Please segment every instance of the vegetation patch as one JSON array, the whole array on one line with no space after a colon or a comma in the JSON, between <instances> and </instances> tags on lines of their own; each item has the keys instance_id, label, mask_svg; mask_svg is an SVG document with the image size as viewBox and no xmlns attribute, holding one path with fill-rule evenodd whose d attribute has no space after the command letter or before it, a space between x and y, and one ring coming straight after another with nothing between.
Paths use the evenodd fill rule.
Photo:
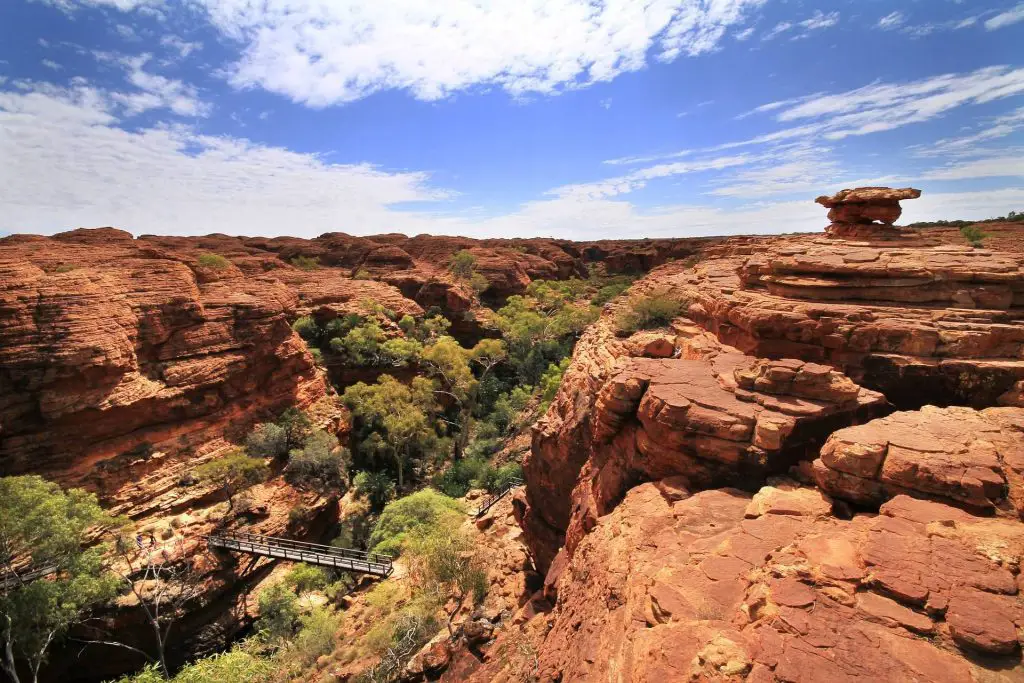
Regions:
<instances>
[{"instance_id":1,"label":"vegetation patch","mask_svg":"<svg viewBox=\"0 0 1024 683\"><path fill-rule=\"evenodd\" d=\"M218 270L224 269L230 266L230 262L227 258L215 253L205 253L200 255L197 260L199 265L206 268L210 268Z\"/></svg>"},{"instance_id":2,"label":"vegetation patch","mask_svg":"<svg viewBox=\"0 0 1024 683\"><path fill-rule=\"evenodd\" d=\"M625 307L616 317L614 323L615 329L618 334L626 336L641 330L664 327L681 314L683 307L681 302L663 291L647 295L635 297L629 300Z\"/></svg>"}]
</instances>

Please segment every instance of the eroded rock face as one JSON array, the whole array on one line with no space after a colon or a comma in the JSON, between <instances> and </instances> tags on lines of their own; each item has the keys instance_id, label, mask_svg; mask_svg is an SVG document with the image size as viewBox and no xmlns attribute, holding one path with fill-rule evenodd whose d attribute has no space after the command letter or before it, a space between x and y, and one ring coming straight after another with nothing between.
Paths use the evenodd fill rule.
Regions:
<instances>
[{"instance_id":1,"label":"eroded rock face","mask_svg":"<svg viewBox=\"0 0 1024 683\"><path fill-rule=\"evenodd\" d=\"M991 408L980 411L960 407L938 408L927 406L920 411L900 412L862 425L839 430L830 436L813 468L816 483L826 492L861 504L875 506L902 492L937 499L988 511L998 509L1024 515L1024 408Z\"/></svg>"},{"instance_id":2,"label":"eroded rock face","mask_svg":"<svg viewBox=\"0 0 1024 683\"><path fill-rule=\"evenodd\" d=\"M756 360L722 344L706 333L681 324L669 335L637 334L638 340L613 341L607 316L584 335L553 407L535 428L533 453L526 459L527 494L519 510L541 570L549 569L564 534L564 552L570 554L586 533L638 481L680 477L686 486L700 489L733 484L756 489L772 472L781 472L797 462L814 458L827 435L839 427L865 420L886 410L886 401L880 394L862 389L840 373L826 366L795 360ZM632 352L662 355L667 344L673 358L631 357ZM569 500L558 493L567 487L574 492Z\"/></svg>"},{"instance_id":3,"label":"eroded rock face","mask_svg":"<svg viewBox=\"0 0 1024 683\"><path fill-rule=\"evenodd\" d=\"M1024 526L1015 521L980 518L950 507L899 496L884 505L880 515L860 515L849 521L831 517L828 502L819 492L789 484L764 488L755 498L734 489L707 490L681 499L665 496L656 482L633 487L612 513L602 518L581 542L559 581L557 603L535 641L540 680L622 680L659 682L680 680L815 681L1013 681L1024 675L1020 659L1020 626L1024 621L1018 578L1024 543ZM506 673L500 657L469 680L499 680Z\"/></svg>"}]
</instances>

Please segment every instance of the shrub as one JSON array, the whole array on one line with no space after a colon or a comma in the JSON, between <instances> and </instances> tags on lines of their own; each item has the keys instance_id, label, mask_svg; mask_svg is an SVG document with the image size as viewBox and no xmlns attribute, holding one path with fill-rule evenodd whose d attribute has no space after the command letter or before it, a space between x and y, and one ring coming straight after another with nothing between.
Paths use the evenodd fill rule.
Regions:
<instances>
[{"instance_id":1,"label":"shrub","mask_svg":"<svg viewBox=\"0 0 1024 683\"><path fill-rule=\"evenodd\" d=\"M309 343L314 344L319 342L323 335L324 331L319 327L314 319L310 316L301 316L292 325L293 330L303 339Z\"/></svg>"},{"instance_id":2,"label":"shrub","mask_svg":"<svg viewBox=\"0 0 1024 683\"><path fill-rule=\"evenodd\" d=\"M355 476L353 484L356 494L368 500L373 510L380 510L395 496L395 483L383 472L373 472L361 471Z\"/></svg>"},{"instance_id":3,"label":"shrub","mask_svg":"<svg viewBox=\"0 0 1024 683\"><path fill-rule=\"evenodd\" d=\"M469 278L470 287L476 295L480 295L490 287L490 284L486 277L478 273L473 273Z\"/></svg>"},{"instance_id":4,"label":"shrub","mask_svg":"<svg viewBox=\"0 0 1024 683\"><path fill-rule=\"evenodd\" d=\"M258 601L260 615L257 625L263 639L270 644L290 639L294 634L299 617L299 608L297 598L294 592L283 583L277 583L265 589L259 594Z\"/></svg>"},{"instance_id":5,"label":"shrub","mask_svg":"<svg viewBox=\"0 0 1024 683\"><path fill-rule=\"evenodd\" d=\"M487 488L494 476L494 470L486 459L479 457L467 457L452 464L441 474L435 478L434 484L442 493L453 498L463 497L472 488Z\"/></svg>"},{"instance_id":6,"label":"shrub","mask_svg":"<svg viewBox=\"0 0 1024 683\"><path fill-rule=\"evenodd\" d=\"M269 469L262 459L250 457L240 450L236 450L216 459L199 466L195 470L195 474L200 480L209 482L222 489L229 505L229 510L234 510L234 504L232 498L235 494L265 480L269 473Z\"/></svg>"},{"instance_id":7,"label":"shrub","mask_svg":"<svg viewBox=\"0 0 1024 683\"><path fill-rule=\"evenodd\" d=\"M72 264L61 264L56 267L53 271L55 273L65 273L70 272L77 269L77 266Z\"/></svg>"},{"instance_id":8,"label":"shrub","mask_svg":"<svg viewBox=\"0 0 1024 683\"><path fill-rule=\"evenodd\" d=\"M226 268L230 265L230 261L221 255L213 253L205 253L200 255L197 260L200 266L220 270Z\"/></svg>"},{"instance_id":9,"label":"shrub","mask_svg":"<svg viewBox=\"0 0 1024 683\"><path fill-rule=\"evenodd\" d=\"M523 475L522 466L518 463L512 462L504 465L497 470L494 482L494 491L501 490L515 479L522 479Z\"/></svg>"},{"instance_id":10,"label":"shrub","mask_svg":"<svg viewBox=\"0 0 1024 683\"><path fill-rule=\"evenodd\" d=\"M311 431L311 422L304 412L295 407L292 407L285 410L277 419L276 424L285 430L289 450L303 446Z\"/></svg>"},{"instance_id":11,"label":"shrub","mask_svg":"<svg viewBox=\"0 0 1024 683\"><path fill-rule=\"evenodd\" d=\"M475 271L476 258L470 251L463 249L458 252L453 256L449 266L450 270L454 276L460 279L470 279L473 275Z\"/></svg>"},{"instance_id":12,"label":"shrub","mask_svg":"<svg viewBox=\"0 0 1024 683\"><path fill-rule=\"evenodd\" d=\"M368 280L372 279L372 277L368 270L364 268L359 268L353 276L353 279L358 280Z\"/></svg>"},{"instance_id":13,"label":"shrub","mask_svg":"<svg viewBox=\"0 0 1024 683\"><path fill-rule=\"evenodd\" d=\"M325 589L330 582L326 572L323 568L316 566L300 563L293 568L285 577L285 582L296 591L300 595Z\"/></svg>"},{"instance_id":14,"label":"shrub","mask_svg":"<svg viewBox=\"0 0 1024 683\"><path fill-rule=\"evenodd\" d=\"M501 394L495 402L494 407L489 419L497 429L499 434L505 434L512 428L517 426L516 422L521 412L525 409L533 395L534 387L526 386L520 386L512 389L509 393Z\"/></svg>"},{"instance_id":15,"label":"shrub","mask_svg":"<svg viewBox=\"0 0 1024 683\"><path fill-rule=\"evenodd\" d=\"M399 555L402 551L409 534L414 531L443 527L453 529L460 525L466 513L459 502L432 489L424 489L389 503L384 509L371 535L369 543L372 551Z\"/></svg>"},{"instance_id":16,"label":"shrub","mask_svg":"<svg viewBox=\"0 0 1024 683\"><path fill-rule=\"evenodd\" d=\"M983 241L988 235L978 227L971 225L959 228L963 237L974 247L983 247Z\"/></svg>"},{"instance_id":17,"label":"shrub","mask_svg":"<svg viewBox=\"0 0 1024 683\"><path fill-rule=\"evenodd\" d=\"M289 461L284 472L286 480L296 486L324 491L343 488L346 482L348 462L350 458L347 450L339 446L337 438L321 430L315 430L308 435L301 449L292 449L289 453Z\"/></svg>"},{"instance_id":18,"label":"shrub","mask_svg":"<svg viewBox=\"0 0 1024 683\"><path fill-rule=\"evenodd\" d=\"M664 293L654 293L646 296L635 297L628 302L626 309L620 312L615 321L616 331L621 334L631 334L639 330L657 328L668 324L682 312L682 304L677 300Z\"/></svg>"},{"instance_id":19,"label":"shrub","mask_svg":"<svg viewBox=\"0 0 1024 683\"><path fill-rule=\"evenodd\" d=\"M591 300L592 305L602 306L618 296L628 290L632 283L629 281L623 281L601 287Z\"/></svg>"},{"instance_id":20,"label":"shrub","mask_svg":"<svg viewBox=\"0 0 1024 683\"><path fill-rule=\"evenodd\" d=\"M323 608L315 608L300 618L300 630L293 642L293 648L290 654L297 659L300 665L307 667L316 662L320 657L331 653L336 645L335 632L338 626L336 617L329 611Z\"/></svg>"},{"instance_id":21,"label":"shrub","mask_svg":"<svg viewBox=\"0 0 1024 683\"><path fill-rule=\"evenodd\" d=\"M251 456L270 458L282 457L288 454L288 436L286 430L277 424L270 423L258 424L253 431L246 438L245 444L247 453Z\"/></svg>"},{"instance_id":22,"label":"shrub","mask_svg":"<svg viewBox=\"0 0 1024 683\"><path fill-rule=\"evenodd\" d=\"M290 263L297 268L307 271L312 271L318 269L320 266L320 261L319 257L312 257L300 255L291 259Z\"/></svg>"},{"instance_id":23,"label":"shrub","mask_svg":"<svg viewBox=\"0 0 1024 683\"><path fill-rule=\"evenodd\" d=\"M571 358L564 358L559 364L550 364L540 379L541 402L539 409L541 413L545 412L556 395L565 372L571 362Z\"/></svg>"}]
</instances>

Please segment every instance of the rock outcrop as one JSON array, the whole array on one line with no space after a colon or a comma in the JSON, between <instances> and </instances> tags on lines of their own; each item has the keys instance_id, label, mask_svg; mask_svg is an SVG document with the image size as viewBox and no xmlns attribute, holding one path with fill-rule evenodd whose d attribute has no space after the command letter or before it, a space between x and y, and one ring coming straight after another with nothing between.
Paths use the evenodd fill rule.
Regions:
<instances>
[{"instance_id":1,"label":"rock outcrop","mask_svg":"<svg viewBox=\"0 0 1024 683\"><path fill-rule=\"evenodd\" d=\"M830 436L813 466L814 476L821 489L835 496L873 507L901 493L941 500L988 512L1000 510L1024 517L1024 408L989 408L981 411L960 407L938 408L927 406L919 411L901 412L857 426L841 429Z\"/></svg>"},{"instance_id":2,"label":"rock outcrop","mask_svg":"<svg viewBox=\"0 0 1024 683\"><path fill-rule=\"evenodd\" d=\"M1019 656L1024 607L1020 597L1020 561L1024 546L1024 524L973 516L959 509L898 496L884 505L879 515L859 515L851 520L833 518L828 498L818 491L778 481L753 496L731 488L690 494L670 481L639 484L582 540L560 579L557 604L536 629L508 630L490 651L506 653L525 638L535 653L539 680L583 681L614 680L649 681L705 680L809 683L813 682L1014 681L1024 675ZM469 681L512 680L510 656L491 656Z\"/></svg>"}]
</instances>

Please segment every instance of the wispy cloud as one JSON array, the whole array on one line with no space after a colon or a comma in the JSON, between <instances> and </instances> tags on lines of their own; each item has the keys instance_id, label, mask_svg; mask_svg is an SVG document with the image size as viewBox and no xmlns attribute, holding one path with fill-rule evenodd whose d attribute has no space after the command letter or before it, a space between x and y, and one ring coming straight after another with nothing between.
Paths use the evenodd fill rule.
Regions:
<instances>
[{"instance_id":1,"label":"wispy cloud","mask_svg":"<svg viewBox=\"0 0 1024 683\"><path fill-rule=\"evenodd\" d=\"M50 59L45 59L41 61L42 65L47 68L56 71L62 70L63 69L62 65Z\"/></svg>"},{"instance_id":2,"label":"wispy cloud","mask_svg":"<svg viewBox=\"0 0 1024 683\"><path fill-rule=\"evenodd\" d=\"M203 46L201 42L195 41L187 41L175 35L168 35L163 37L160 41L161 45L177 51L181 58L186 58L194 52L200 50Z\"/></svg>"},{"instance_id":3,"label":"wispy cloud","mask_svg":"<svg viewBox=\"0 0 1024 683\"><path fill-rule=\"evenodd\" d=\"M199 99L197 88L180 80L169 78L146 70L145 66L151 59L151 55L144 54L134 57L124 57L119 59L120 64L126 69L128 82L139 90L115 93L114 99L125 107L126 111L132 115L137 114L153 109L167 109L180 116L191 116L204 117L209 115L211 107Z\"/></svg>"},{"instance_id":4,"label":"wispy cloud","mask_svg":"<svg viewBox=\"0 0 1024 683\"><path fill-rule=\"evenodd\" d=\"M985 28L990 31L995 30L1024 21L1024 2L1016 6L989 19L984 22Z\"/></svg>"},{"instance_id":5,"label":"wispy cloud","mask_svg":"<svg viewBox=\"0 0 1024 683\"><path fill-rule=\"evenodd\" d=\"M904 24L906 19L902 12L895 11L880 18L877 23L877 27L883 30L893 30L898 28Z\"/></svg>"}]
</instances>

